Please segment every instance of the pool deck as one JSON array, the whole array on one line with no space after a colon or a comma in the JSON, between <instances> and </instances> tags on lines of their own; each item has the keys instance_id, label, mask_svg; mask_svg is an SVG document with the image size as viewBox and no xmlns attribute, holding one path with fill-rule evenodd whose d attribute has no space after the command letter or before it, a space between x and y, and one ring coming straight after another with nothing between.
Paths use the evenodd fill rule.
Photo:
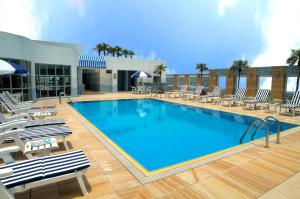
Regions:
<instances>
[{"instance_id":1,"label":"pool deck","mask_svg":"<svg viewBox=\"0 0 300 199\"><path fill-rule=\"evenodd\" d=\"M75 116L70 107L64 103L60 105L57 99L52 99L39 102L41 103L52 104L57 104L58 113L57 117L66 119L66 124L72 128L73 134L67 139L73 149L82 149L90 160L91 166L88 170L85 181L89 194L84 198L199 198L257 198L261 196L265 199L270 198L297 198L300 194L300 179L299 175L300 167L300 131L284 137L282 137L281 144L270 143L270 148L265 148L261 145L224 158L150 183L142 185L82 123L78 121L78 117ZM76 180L69 180L63 182L35 189L16 195L17 199L60 198L83 198ZM260 110L252 111L244 110L240 107L223 107L219 105L206 104L197 102L186 101L179 99L174 99L162 98L166 100L186 104L260 117L264 117L270 115ZM116 93L114 94L88 94L71 100L76 101L128 98L138 98L146 96L133 95L129 93ZM300 124L300 116L293 117L287 116L279 116L276 114L270 114L283 121ZM63 149L54 153L64 153ZM18 153L15 158L20 158Z\"/></svg>"}]
</instances>

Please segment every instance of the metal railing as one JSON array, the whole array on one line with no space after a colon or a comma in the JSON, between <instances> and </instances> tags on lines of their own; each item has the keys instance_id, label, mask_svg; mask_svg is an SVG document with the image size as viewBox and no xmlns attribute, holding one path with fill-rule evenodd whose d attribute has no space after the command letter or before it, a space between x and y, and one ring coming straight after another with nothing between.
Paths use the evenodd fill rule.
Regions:
<instances>
[{"instance_id":1,"label":"metal railing","mask_svg":"<svg viewBox=\"0 0 300 199\"><path fill-rule=\"evenodd\" d=\"M243 141L243 140L250 131L257 123L257 122L261 122L258 127L254 133L255 134L257 133L259 129L261 129L264 124L266 128L265 134L266 138L266 143L265 147L268 148L269 148L269 127L266 121L266 120L259 118L258 118L252 122L247 129L243 134L240 139L240 145Z\"/></svg>"},{"instance_id":2,"label":"metal railing","mask_svg":"<svg viewBox=\"0 0 300 199\"><path fill-rule=\"evenodd\" d=\"M268 120L272 120L276 121L277 127L277 139L276 143L280 144L280 124L279 120L272 116L268 116L263 119L259 118L258 118L252 122L243 134L240 139L240 145L243 141L243 140L253 127L259 122L261 122L257 127L253 134L251 136L251 140L253 140L255 136L260 130L264 125L266 129L265 133L266 139L266 143L265 147L268 148L269 148L269 127Z\"/></svg>"},{"instance_id":3,"label":"metal railing","mask_svg":"<svg viewBox=\"0 0 300 199\"><path fill-rule=\"evenodd\" d=\"M59 102L61 105L61 99L63 95L64 97L68 98L69 102L72 102L71 98L69 96L65 95L65 93L64 92L60 92L59 95Z\"/></svg>"}]
</instances>

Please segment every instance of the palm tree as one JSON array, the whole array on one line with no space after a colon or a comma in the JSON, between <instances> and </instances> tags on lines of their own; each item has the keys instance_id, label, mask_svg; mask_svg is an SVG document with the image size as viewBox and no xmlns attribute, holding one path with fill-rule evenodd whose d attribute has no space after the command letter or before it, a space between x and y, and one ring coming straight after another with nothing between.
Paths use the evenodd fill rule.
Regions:
<instances>
[{"instance_id":1,"label":"palm tree","mask_svg":"<svg viewBox=\"0 0 300 199\"><path fill-rule=\"evenodd\" d=\"M108 53L109 54L110 54L114 57L116 53L116 49L114 47L110 47L107 49Z\"/></svg>"},{"instance_id":2,"label":"palm tree","mask_svg":"<svg viewBox=\"0 0 300 199\"><path fill-rule=\"evenodd\" d=\"M155 73L159 74L160 78L160 83L161 81L161 76L163 71L166 71L167 66L163 64L159 64L161 65L157 65L155 68L154 74Z\"/></svg>"},{"instance_id":3,"label":"palm tree","mask_svg":"<svg viewBox=\"0 0 300 199\"><path fill-rule=\"evenodd\" d=\"M120 57L122 54L123 50L124 49L119 46L116 46L114 47L117 57Z\"/></svg>"},{"instance_id":4,"label":"palm tree","mask_svg":"<svg viewBox=\"0 0 300 199\"><path fill-rule=\"evenodd\" d=\"M196 69L200 71L201 77L201 85L203 85L203 72L208 71L208 66L207 68L206 64L202 63L200 63L196 65Z\"/></svg>"},{"instance_id":5,"label":"palm tree","mask_svg":"<svg viewBox=\"0 0 300 199\"><path fill-rule=\"evenodd\" d=\"M232 65L230 69L234 74L238 74L238 81L237 88L239 88L240 82L240 78L241 72L245 71L249 68L247 60L235 60Z\"/></svg>"},{"instance_id":6,"label":"palm tree","mask_svg":"<svg viewBox=\"0 0 300 199\"><path fill-rule=\"evenodd\" d=\"M94 49L96 52L97 50L99 57L102 51L104 56L105 56L108 48L109 48L109 45L103 42L104 43L98 43Z\"/></svg>"},{"instance_id":7,"label":"palm tree","mask_svg":"<svg viewBox=\"0 0 300 199\"><path fill-rule=\"evenodd\" d=\"M289 58L288 58L286 62L291 66L292 65L294 65L297 61L298 70L298 74L296 84L296 91L298 91L299 87L300 71L300 49L296 50L291 50L291 54Z\"/></svg>"},{"instance_id":8,"label":"palm tree","mask_svg":"<svg viewBox=\"0 0 300 199\"><path fill-rule=\"evenodd\" d=\"M130 49L128 53L128 54L130 57L131 58L136 54L132 51Z\"/></svg>"},{"instance_id":9,"label":"palm tree","mask_svg":"<svg viewBox=\"0 0 300 199\"><path fill-rule=\"evenodd\" d=\"M128 57L129 51L130 50L124 49L122 51L122 55L126 56L124 57L127 58Z\"/></svg>"}]
</instances>

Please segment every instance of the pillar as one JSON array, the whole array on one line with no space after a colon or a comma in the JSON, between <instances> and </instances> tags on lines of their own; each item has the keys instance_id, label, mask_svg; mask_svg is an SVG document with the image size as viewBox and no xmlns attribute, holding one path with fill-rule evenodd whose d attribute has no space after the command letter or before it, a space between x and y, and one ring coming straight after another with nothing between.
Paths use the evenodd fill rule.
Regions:
<instances>
[{"instance_id":1,"label":"pillar","mask_svg":"<svg viewBox=\"0 0 300 199\"><path fill-rule=\"evenodd\" d=\"M247 96L255 96L257 91L257 84L258 78L256 74L256 68L252 67L248 69L247 74Z\"/></svg>"},{"instance_id":2,"label":"pillar","mask_svg":"<svg viewBox=\"0 0 300 199\"><path fill-rule=\"evenodd\" d=\"M284 94L285 90L285 68L284 66L281 66L277 67L272 67L272 90L271 88L272 93L271 94L273 99L283 99Z\"/></svg>"}]
</instances>

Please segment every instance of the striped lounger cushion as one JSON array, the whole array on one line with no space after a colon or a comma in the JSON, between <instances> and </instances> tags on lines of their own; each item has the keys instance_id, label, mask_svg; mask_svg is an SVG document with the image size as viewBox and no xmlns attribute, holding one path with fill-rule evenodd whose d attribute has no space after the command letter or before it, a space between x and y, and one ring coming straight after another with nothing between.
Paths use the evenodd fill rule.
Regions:
<instances>
[{"instance_id":1,"label":"striped lounger cushion","mask_svg":"<svg viewBox=\"0 0 300 199\"><path fill-rule=\"evenodd\" d=\"M300 107L300 105L290 104L284 104L280 107L285 108L296 108Z\"/></svg>"},{"instance_id":2,"label":"striped lounger cushion","mask_svg":"<svg viewBox=\"0 0 300 199\"><path fill-rule=\"evenodd\" d=\"M28 121L25 126L25 128L36 127L48 125L61 125L65 124L65 123L64 119L48 119L46 120L36 120Z\"/></svg>"},{"instance_id":3,"label":"striped lounger cushion","mask_svg":"<svg viewBox=\"0 0 300 199\"><path fill-rule=\"evenodd\" d=\"M25 128L36 127L38 127L48 125L61 125L65 124L65 123L64 119L48 119L44 120L32 120L27 122L25 126ZM1 113L0 114L0 124L8 122L8 121L5 116Z\"/></svg>"},{"instance_id":4,"label":"striped lounger cushion","mask_svg":"<svg viewBox=\"0 0 300 199\"><path fill-rule=\"evenodd\" d=\"M0 169L10 168L13 170L13 174L11 176L5 177L0 178L0 180L6 188L11 188L29 183L47 179L64 175L65 174L70 174L84 169L89 167L90 165L88 160L82 150L77 150L79 151L75 151L58 155L48 156L38 158L15 163L7 165L0 167Z\"/></svg>"},{"instance_id":5,"label":"striped lounger cushion","mask_svg":"<svg viewBox=\"0 0 300 199\"><path fill-rule=\"evenodd\" d=\"M61 127L51 127L43 128L45 127L31 129L27 129L23 131L18 133L18 137L23 140L38 139L38 138L47 137L48 137L67 136L71 134L73 134L72 133L69 127L63 126ZM7 143L8 143L15 141L11 138L8 138L4 141ZM0 132L4 132L4 130L0 128Z\"/></svg>"},{"instance_id":6,"label":"striped lounger cushion","mask_svg":"<svg viewBox=\"0 0 300 199\"><path fill-rule=\"evenodd\" d=\"M268 89L259 89L255 98L256 99L249 100L245 100L242 102L247 103L254 103L263 102L269 99L270 95L270 90Z\"/></svg>"}]
</instances>

